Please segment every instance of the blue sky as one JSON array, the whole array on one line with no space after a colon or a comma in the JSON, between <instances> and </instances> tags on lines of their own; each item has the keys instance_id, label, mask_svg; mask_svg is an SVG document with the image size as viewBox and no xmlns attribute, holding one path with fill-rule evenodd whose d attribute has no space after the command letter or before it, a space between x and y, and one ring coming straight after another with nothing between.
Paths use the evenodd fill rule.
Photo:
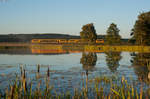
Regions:
<instances>
[{"instance_id":1,"label":"blue sky","mask_svg":"<svg viewBox=\"0 0 150 99\"><path fill-rule=\"evenodd\" d=\"M94 23L95 28L98 34L106 34L106 31L109 25L113 22L117 24L119 29L120 29L120 35L125 38L129 37L130 31L132 29L136 19L140 12L145 12L150 11L150 0L7 0L7 2L0 2L0 34L21 33L59 33L68 34L79 35L79 34L81 30L82 26L88 23Z\"/></svg>"}]
</instances>

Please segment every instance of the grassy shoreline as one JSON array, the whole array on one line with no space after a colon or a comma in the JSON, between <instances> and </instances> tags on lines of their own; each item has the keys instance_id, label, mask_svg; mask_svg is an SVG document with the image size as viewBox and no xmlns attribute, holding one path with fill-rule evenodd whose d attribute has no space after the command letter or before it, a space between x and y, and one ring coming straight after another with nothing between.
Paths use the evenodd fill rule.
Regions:
<instances>
[{"instance_id":1,"label":"grassy shoreline","mask_svg":"<svg viewBox=\"0 0 150 99\"><path fill-rule=\"evenodd\" d=\"M41 86L41 84L40 82L36 84L37 87L33 89L33 85L32 81L29 82L27 77L26 76L25 70L21 71L21 76L16 76L16 80L13 81L6 89L7 90L1 90L0 97L0 98L9 99L149 99L150 97L150 89L144 90L143 86L141 85L140 89L137 89L136 85L130 83L130 85L123 75L119 81L114 80L113 78L105 77L105 76L93 78L94 79L89 80L87 76L85 85L82 86L81 90L75 88L73 92L69 91L69 90L64 93L60 93L55 90L49 83L50 82L50 78L49 69L47 71L47 74L45 78L45 84ZM40 69L39 67L38 70ZM42 86L42 90L41 88Z\"/></svg>"}]
</instances>

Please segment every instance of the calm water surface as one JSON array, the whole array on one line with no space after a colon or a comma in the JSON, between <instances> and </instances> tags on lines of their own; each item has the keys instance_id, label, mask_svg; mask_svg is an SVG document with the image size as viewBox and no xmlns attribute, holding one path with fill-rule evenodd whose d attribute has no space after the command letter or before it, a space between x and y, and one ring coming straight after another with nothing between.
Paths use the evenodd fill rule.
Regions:
<instances>
[{"instance_id":1,"label":"calm water surface","mask_svg":"<svg viewBox=\"0 0 150 99\"><path fill-rule=\"evenodd\" d=\"M4 53L6 54L1 53L0 56L0 89L4 89L10 84L12 80L16 78L16 74L20 75L20 66L22 66L26 71L27 77L29 78L28 81L33 80L33 84L36 84L37 82L41 82L41 86L43 84L44 86L45 79L45 75L46 77L48 66L50 70L50 84L54 87L57 92L57 90L60 92L64 92L68 90L73 90L74 88L78 88L80 89L85 83L85 79L88 77L89 80L94 78L97 77L104 76L113 77L119 79L123 76L130 82L134 82L138 83L137 86L138 87L142 84L143 84L145 88L149 88L149 84L145 83L150 80L149 79L148 77L149 73L149 69L146 65L147 60L150 59L149 57L150 57L148 53L140 53L118 52L96 53L92 52L88 53L89 52L82 52L78 53L70 53L45 55L37 54L39 55L33 54L16 54ZM40 73L37 79L37 75L37 64L40 64Z\"/></svg>"}]
</instances>

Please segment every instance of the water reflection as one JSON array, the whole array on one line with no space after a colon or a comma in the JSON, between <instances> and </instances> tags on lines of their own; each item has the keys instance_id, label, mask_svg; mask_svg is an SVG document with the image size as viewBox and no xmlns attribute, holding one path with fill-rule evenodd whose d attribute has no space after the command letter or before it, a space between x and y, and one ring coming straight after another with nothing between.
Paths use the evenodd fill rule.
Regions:
<instances>
[{"instance_id":1,"label":"water reflection","mask_svg":"<svg viewBox=\"0 0 150 99\"><path fill-rule=\"evenodd\" d=\"M150 53L133 53L131 54L132 58L131 61L132 65L134 68L134 70L136 74L137 75L139 80L142 81L146 82L150 82Z\"/></svg>"},{"instance_id":2,"label":"water reflection","mask_svg":"<svg viewBox=\"0 0 150 99\"><path fill-rule=\"evenodd\" d=\"M82 56L80 60L81 65L82 63L82 67L85 71L86 78L85 81L86 87L85 85L86 90L85 88L86 94L88 94L88 88L89 90L88 86L88 82L89 78L88 79L89 71L90 71L94 70L97 60L97 54L93 52L84 52L83 51Z\"/></svg>"},{"instance_id":3,"label":"water reflection","mask_svg":"<svg viewBox=\"0 0 150 99\"><path fill-rule=\"evenodd\" d=\"M117 71L117 74L121 75L125 75L125 77L129 77L129 75L134 76L137 83L139 78L140 81L148 82L150 77L150 53L132 53L132 58L131 63L132 61L133 68L127 68L131 65L129 61L130 57L131 56L127 54L129 53L123 53L121 57L121 52L108 51L106 50L105 55L103 54L96 53L99 49L95 51L96 50L93 50L89 52L83 52L81 47L79 51L78 46L73 48L67 48L59 46L55 46L55 47L48 45L50 46L43 45L42 47L40 46L35 46L32 48L26 48L16 49L18 48L10 49L2 49L0 50L0 54L20 54L22 55L16 56L18 55L2 55L0 56L1 60L0 66L0 83L4 80L2 76L1 75L6 75L5 77L11 78L5 74L13 75L11 74L15 72L13 71L18 71L17 65L18 63L29 64L27 68L28 75L32 76L35 75L35 70L36 72L36 78L40 78L40 79L44 78L44 75L46 75L46 70L43 66L49 64L50 64L51 84L56 86L54 87L57 88L70 88L75 86L75 85L80 87L81 86L77 84L82 80L82 78L80 74L84 73L84 83L86 83L86 92L90 91L90 89L88 89L88 84L90 81L90 79L98 76L107 75L111 76L111 75ZM35 64L44 64L44 65L39 68L39 67L35 66ZM15 67L9 67L8 62L11 66L13 63ZM25 55L23 56L22 54L32 54L34 55ZM120 65L125 64L125 67ZM57 82L61 84L58 86ZM7 66L2 65L2 64L6 64ZM81 65L82 63L82 72L81 69ZM103 52L103 49L99 51ZM4 83L7 82L7 78ZM59 54L64 54L62 55L57 55ZM99 59L98 61L99 57L101 57L100 60ZM40 54L44 54L45 55L40 55ZM94 68L97 67L97 69ZM74 53L72 54L69 53ZM58 54L56 55L53 54ZM106 65L105 63L106 60ZM79 62L81 63L80 65Z\"/></svg>"},{"instance_id":4,"label":"water reflection","mask_svg":"<svg viewBox=\"0 0 150 99\"><path fill-rule=\"evenodd\" d=\"M16 55L20 54L18 55L27 55L32 54L30 48L7 48L3 49L0 49L0 54L5 54Z\"/></svg>"},{"instance_id":5,"label":"water reflection","mask_svg":"<svg viewBox=\"0 0 150 99\"><path fill-rule=\"evenodd\" d=\"M79 47L81 46L74 46L76 47L70 46L72 47L66 46L67 47L60 45L34 45L30 46L26 47L28 46L23 47L25 46L18 47L12 46L7 46L1 47L0 45L0 54L4 54L19 55L17 54L21 55L19 54L23 55L27 55L31 54L36 55L52 55L57 54L55 55L59 54L63 54L76 53L81 53L79 52L83 51L83 46Z\"/></svg>"},{"instance_id":6,"label":"water reflection","mask_svg":"<svg viewBox=\"0 0 150 99\"><path fill-rule=\"evenodd\" d=\"M84 52L83 51L82 56L80 60L80 64L81 63L84 70L88 71L89 70L93 70L95 66L97 61L97 57L96 53L92 52Z\"/></svg>"},{"instance_id":7,"label":"water reflection","mask_svg":"<svg viewBox=\"0 0 150 99\"><path fill-rule=\"evenodd\" d=\"M119 68L119 61L120 61L122 57L121 56L121 52L113 52L109 51L111 52L105 52L106 56L106 62L108 67L110 71L114 73L115 71L116 73L118 66Z\"/></svg>"}]
</instances>

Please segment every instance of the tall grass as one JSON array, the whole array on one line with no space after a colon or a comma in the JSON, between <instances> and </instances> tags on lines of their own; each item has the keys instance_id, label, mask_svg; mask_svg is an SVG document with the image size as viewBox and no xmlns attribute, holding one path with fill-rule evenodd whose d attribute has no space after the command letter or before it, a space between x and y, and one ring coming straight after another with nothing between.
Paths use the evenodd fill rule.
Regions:
<instances>
[{"instance_id":1,"label":"tall grass","mask_svg":"<svg viewBox=\"0 0 150 99\"><path fill-rule=\"evenodd\" d=\"M94 99L92 98L97 99L150 99L150 94L148 91L144 90L143 91L143 86L140 87L140 90L138 90L136 86L133 85L135 84L129 84L127 80L126 80L124 76L122 78L119 82L120 82L119 84L113 81L113 80L114 79L103 76L104 77L98 77L91 80L89 80L87 76L86 81L86 86L82 86L82 89L80 90L76 88L74 90L72 94L69 90L68 92L62 93L61 94L56 91L55 90L50 84L50 71L49 67L48 67L45 79L45 85L41 86L41 82L37 83L37 87L33 89L33 85L32 81L28 81L27 79L26 70L21 67L20 66L21 74L22 75L18 76L16 74L16 80L11 83L7 88L6 90L3 90L3 92L0 92L0 98L9 99ZM40 73L40 65L38 65L37 68L37 73ZM93 84L90 86L88 86L88 84ZM43 87L42 88L42 89L39 88Z\"/></svg>"}]
</instances>

